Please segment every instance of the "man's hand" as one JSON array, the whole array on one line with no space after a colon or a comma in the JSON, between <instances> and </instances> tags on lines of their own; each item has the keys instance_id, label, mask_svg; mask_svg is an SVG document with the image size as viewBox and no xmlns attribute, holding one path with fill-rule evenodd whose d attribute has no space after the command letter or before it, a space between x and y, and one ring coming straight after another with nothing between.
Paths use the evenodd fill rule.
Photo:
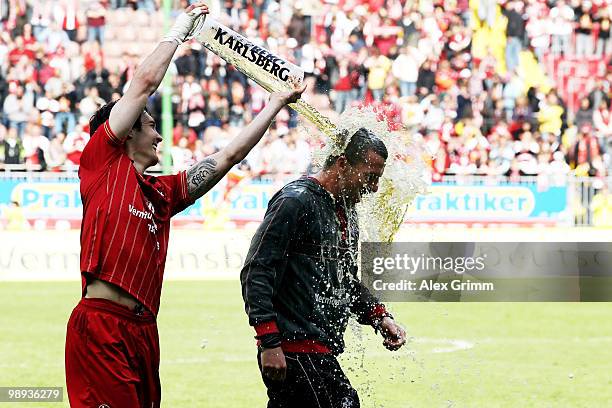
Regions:
<instances>
[{"instance_id":1,"label":"man's hand","mask_svg":"<svg viewBox=\"0 0 612 408\"><path fill-rule=\"evenodd\" d=\"M399 349L405 344L406 340L406 334L404 329L400 326L395 323L394 320L389 317L384 317L380 324L381 333L384 338L383 345L389 350L394 351Z\"/></svg>"},{"instance_id":2,"label":"man's hand","mask_svg":"<svg viewBox=\"0 0 612 408\"><path fill-rule=\"evenodd\" d=\"M166 72L178 45L198 32L204 21L202 15L208 13L208 7L203 3L198 3L188 7L177 19L174 25L156 48L138 67L127 91L112 109L109 120L110 128L118 139L122 140L126 139L135 122L141 115L150 95L158 88Z\"/></svg>"},{"instance_id":3,"label":"man's hand","mask_svg":"<svg viewBox=\"0 0 612 408\"><path fill-rule=\"evenodd\" d=\"M292 91L278 92L271 93L270 98L270 103L275 104L279 107L283 106L290 103L295 103L299 99L306 88L306 84L296 88Z\"/></svg>"},{"instance_id":4,"label":"man's hand","mask_svg":"<svg viewBox=\"0 0 612 408\"><path fill-rule=\"evenodd\" d=\"M209 13L208 7L202 2L198 2L186 8L184 13L180 14L177 18L173 26L164 37L161 41L173 41L178 43L179 45L195 36L200 30L205 20L201 16Z\"/></svg>"},{"instance_id":5,"label":"man's hand","mask_svg":"<svg viewBox=\"0 0 612 408\"><path fill-rule=\"evenodd\" d=\"M277 348L264 349L261 353L261 362L263 375L275 381L284 381L286 377L286 371L287 367L285 357L281 347L275 347Z\"/></svg>"}]
</instances>

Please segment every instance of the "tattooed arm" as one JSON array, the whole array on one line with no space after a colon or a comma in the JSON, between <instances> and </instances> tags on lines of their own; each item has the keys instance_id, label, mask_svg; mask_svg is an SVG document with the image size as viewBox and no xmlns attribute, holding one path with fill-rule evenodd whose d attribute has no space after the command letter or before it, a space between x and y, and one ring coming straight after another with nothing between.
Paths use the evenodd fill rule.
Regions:
<instances>
[{"instance_id":1,"label":"tattooed arm","mask_svg":"<svg viewBox=\"0 0 612 408\"><path fill-rule=\"evenodd\" d=\"M196 199L202 196L214 186L233 166L242 161L263 136L274 118L284 105L294 102L300 97L305 87L290 92L272 93L268 104L253 120L229 145L219 152L209 156L188 169L187 173L188 191L191 198Z\"/></svg>"}]
</instances>

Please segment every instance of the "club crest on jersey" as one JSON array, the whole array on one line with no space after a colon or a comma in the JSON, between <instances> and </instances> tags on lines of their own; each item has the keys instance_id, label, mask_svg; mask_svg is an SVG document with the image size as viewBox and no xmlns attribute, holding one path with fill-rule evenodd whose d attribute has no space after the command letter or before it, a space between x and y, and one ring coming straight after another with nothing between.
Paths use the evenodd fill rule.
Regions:
<instances>
[{"instance_id":1,"label":"club crest on jersey","mask_svg":"<svg viewBox=\"0 0 612 408\"><path fill-rule=\"evenodd\" d=\"M155 214L155 210L153 204L149 201L146 202L147 207L152 214Z\"/></svg>"}]
</instances>

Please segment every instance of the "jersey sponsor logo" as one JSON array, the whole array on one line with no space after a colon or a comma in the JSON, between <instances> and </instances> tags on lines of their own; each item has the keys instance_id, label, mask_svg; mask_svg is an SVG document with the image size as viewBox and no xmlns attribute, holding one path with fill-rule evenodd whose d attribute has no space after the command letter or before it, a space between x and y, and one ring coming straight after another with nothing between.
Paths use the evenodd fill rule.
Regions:
<instances>
[{"instance_id":1,"label":"jersey sponsor logo","mask_svg":"<svg viewBox=\"0 0 612 408\"><path fill-rule=\"evenodd\" d=\"M129 213L134 216L144 219L149 220L151 220L153 216L153 213L149 211L139 210L130 204L129 203L128 209Z\"/></svg>"},{"instance_id":2,"label":"jersey sponsor logo","mask_svg":"<svg viewBox=\"0 0 612 408\"><path fill-rule=\"evenodd\" d=\"M326 305L334 307L346 306L350 303L350 299L349 297L343 298L337 298L324 296L318 293L315 293L315 301L323 305Z\"/></svg>"},{"instance_id":3,"label":"jersey sponsor logo","mask_svg":"<svg viewBox=\"0 0 612 408\"><path fill-rule=\"evenodd\" d=\"M151 221L147 225L150 232L154 234L158 231L158 227L153 218L154 212L155 214L154 208L151 202L147 201L146 204L149 211L141 210L138 209L131 204L128 205L128 210L130 214L139 218ZM157 243L157 249L159 249L159 243Z\"/></svg>"}]
</instances>

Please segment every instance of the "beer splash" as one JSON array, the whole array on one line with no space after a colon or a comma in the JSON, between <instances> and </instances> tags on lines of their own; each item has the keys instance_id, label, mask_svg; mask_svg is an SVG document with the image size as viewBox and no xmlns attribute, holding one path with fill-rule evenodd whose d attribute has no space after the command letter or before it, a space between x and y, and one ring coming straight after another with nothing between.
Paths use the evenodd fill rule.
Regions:
<instances>
[{"instance_id":1,"label":"beer splash","mask_svg":"<svg viewBox=\"0 0 612 408\"><path fill-rule=\"evenodd\" d=\"M361 241L391 242L402 224L409 205L417 194L426 192L424 154L419 145L412 140L409 132L391 132L387 123L373 108L357 109L349 109L342 114L337 125L304 100L288 105L311 122L328 138L325 146L318 156L323 160L331 155L339 155L344 151L351 135L363 127L373 132L383 140L389 152L389 157L377 192L363 197L357 208L361 233ZM231 30L209 17L197 37L203 45L269 92L289 91L302 84L304 74L300 68L289 62L274 56L274 59L288 71L287 77L282 79L241 55L236 47L237 42L251 50L258 48L260 54L263 50L241 35ZM229 40L223 42L215 39L220 30L233 38L231 47Z\"/></svg>"},{"instance_id":2,"label":"beer splash","mask_svg":"<svg viewBox=\"0 0 612 408\"><path fill-rule=\"evenodd\" d=\"M388 122L372 107L351 108L342 113L337 126L332 124L333 129L327 130L326 135L330 134L326 144L320 151L315 152L313 156L315 164L321 166L329 156L339 155L344 151L351 135L361 128L366 128L378 136L385 144L389 153L384 172L379 182L378 192L365 195L356 207L359 217L360 241L381 242L392 242L403 222L408 208L416 196L427 192L427 184L425 177L427 167L424 159L427 155L423 147L413 139L412 135L408 130L390 131ZM328 119L315 110L316 116L315 127L319 122L327 123L321 117Z\"/></svg>"}]
</instances>

